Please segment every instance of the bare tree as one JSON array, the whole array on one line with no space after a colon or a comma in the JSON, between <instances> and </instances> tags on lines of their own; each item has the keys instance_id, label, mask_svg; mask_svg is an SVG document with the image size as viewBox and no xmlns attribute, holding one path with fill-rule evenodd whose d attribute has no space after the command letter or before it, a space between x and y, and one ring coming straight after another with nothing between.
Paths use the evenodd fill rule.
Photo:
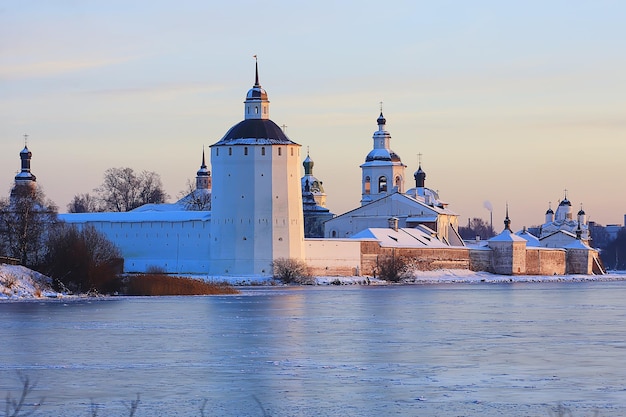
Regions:
<instances>
[{"instance_id":1,"label":"bare tree","mask_svg":"<svg viewBox=\"0 0 626 417\"><path fill-rule=\"evenodd\" d=\"M67 209L69 213L81 213L98 212L102 210L100 203L97 197L93 196L88 193L83 194L78 194L74 196L72 201L67 205Z\"/></svg>"},{"instance_id":2,"label":"bare tree","mask_svg":"<svg viewBox=\"0 0 626 417\"><path fill-rule=\"evenodd\" d=\"M95 189L102 204L103 210L122 212L131 210L145 204L152 203L164 203L168 197L163 188L160 177L156 172L142 171L138 176L132 168L110 168L105 171L103 184L99 187Z\"/></svg>"},{"instance_id":3,"label":"bare tree","mask_svg":"<svg viewBox=\"0 0 626 417\"><path fill-rule=\"evenodd\" d=\"M47 234L57 222L57 208L55 204L46 198L44 192L40 187L23 185L13 187L10 198L0 200L0 246L8 256L19 259L22 265L29 266L35 266L41 262L46 251L45 242Z\"/></svg>"},{"instance_id":4,"label":"bare tree","mask_svg":"<svg viewBox=\"0 0 626 417\"><path fill-rule=\"evenodd\" d=\"M186 190L179 193L180 201L184 206L186 210L193 211L209 211L211 208L211 192L207 189L199 189L195 188L192 182L188 179L186 187Z\"/></svg>"},{"instance_id":5,"label":"bare tree","mask_svg":"<svg viewBox=\"0 0 626 417\"><path fill-rule=\"evenodd\" d=\"M394 251L393 253L386 255L381 255L377 257L376 274L379 278L392 282L399 282L411 275L410 260L403 256L396 256Z\"/></svg>"},{"instance_id":6,"label":"bare tree","mask_svg":"<svg viewBox=\"0 0 626 417\"><path fill-rule=\"evenodd\" d=\"M311 275L309 268L306 263L302 260L294 258L277 258L272 262L273 274L274 278L278 279L285 283L310 284L314 284L314 279Z\"/></svg>"},{"instance_id":7,"label":"bare tree","mask_svg":"<svg viewBox=\"0 0 626 417\"><path fill-rule=\"evenodd\" d=\"M47 243L49 249L45 261L45 273L55 279L57 285L78 292L83 292L93 290L100 292L113 292L119 290L120 283L118 277L122 264L121 254L118 248L100 232L89 224L79 229L75 226L61 223L55 232L49 236Z\"/></svg>"},{"instance_id":8,"label":"bare tree","mask_svg":"<svg viewBox=\"0 0 626 417\"><path fill-rule=\"evenodd\" d=\"M480 218L474 218L470 220L468 218L468 226L466 227L460 226L458 229L460 236L464 239L475 239L477 236L481 239L488 239L495 236L495 232L489 223Z\"/></svg>"}]
</instances>

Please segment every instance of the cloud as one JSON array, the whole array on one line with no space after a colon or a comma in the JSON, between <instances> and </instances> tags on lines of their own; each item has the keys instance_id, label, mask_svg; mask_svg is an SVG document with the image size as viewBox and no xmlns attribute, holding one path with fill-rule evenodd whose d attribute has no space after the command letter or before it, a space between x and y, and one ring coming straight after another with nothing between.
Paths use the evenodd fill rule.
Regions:
<instances>
[{"instance_id":1,"label":"cloud","mask_svg":"<svg viewBox=\"0 0 626 417\"><path fill-rule=\"evenodd\" d=\"M190 82L188 83L166 83L157 85L140 87L126 88L114 88L86 91L85 94L90 95L96 95L116 97L117 96L154 96L162 98L171 97L181 94L194 93L214 93L225 89L224 85L214 84L216 85L197 82Z\"/></svg>"},{"instance_id":2,"label":"cloud","mask_svg":"<svg viewBox=\"0 0 626 417\"><path fill-rule=\"evenodd\" d=\"M0 78L17 80L18 79L42 78L59 75L77 72L88 69L99 68L113 65L128 61L132 58L117 58L115 59L70 60L50 61L46 61L23 64L5 65L0 68Z\"/></svg>"}]
</instances>

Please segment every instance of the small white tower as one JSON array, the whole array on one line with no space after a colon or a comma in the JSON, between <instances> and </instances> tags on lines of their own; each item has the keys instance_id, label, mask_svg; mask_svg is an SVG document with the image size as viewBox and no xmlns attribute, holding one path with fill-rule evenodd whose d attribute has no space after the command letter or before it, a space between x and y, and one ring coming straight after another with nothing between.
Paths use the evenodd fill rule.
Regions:
<instances>
[{"instance_id":1,"label":"small white tower","mask_svg":"<svg viewBox=\"0 0 626 417\"><path fill-rule=\"evenodd\" d=\"M196 190L209 190L212 188L212 184L211 173L208 169L205 160L205 153L203 147L201 168L197 171L196 182Z\"/></svg>"},{"instance_id":2,"label":"small white tower","mask_svg":"<svg viewBox=\"0 0 626 417\"><path fill-rule=\"evenodd\" d=\"M270 276L272 272L271 263L278 258L291 258L302 259L304 255L304 240L303 211L300 178L300 145L290 140L280 128L269 117L269 101L266 93L259 83L257 62L254 86L248 91L244 105L244 120L231 128L221 140L211 146L211 162L213 174L210 250L211 264L210 271L212 275L255 275Z\"/></svg>"},{"instance_id":3,"label":"small white tower","mask_svg":"<svg viewBox=\"0 0 626 417\"><path fill-rule=\"evenodd\" d=\"M391 135L385 128L386 124L386 120L383 115L381 107L381 113L377 120L378 130L374 132L373 139L373 148L366 157L365 163L360 166L362 170L362 195L361 204L364 205L393 193L396 192L404 193L405 166L401 161L400 157L390 149L390 143Z\"/></svg>"}]
</instances>

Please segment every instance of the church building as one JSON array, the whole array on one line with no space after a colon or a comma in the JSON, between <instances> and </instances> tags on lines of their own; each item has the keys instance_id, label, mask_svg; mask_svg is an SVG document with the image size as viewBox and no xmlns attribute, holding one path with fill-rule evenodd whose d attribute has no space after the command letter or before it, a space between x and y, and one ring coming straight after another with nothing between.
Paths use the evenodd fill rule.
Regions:
<instances>
[{"instance_id":1,"label":"church building","mask_svg":"<svg viewBox=\"0 0 626 417\"><path fill-rule=\"evenodd\" d=\"M421 167L421 160L417 171L414 173L415 187L405 191L405 167L400 158L390 147L391 135L386 129L386 120L381 111L377 120L378 128L373 135L373 148L367 155L364 163L360 166L362 171L362 188L361 206L327 221L324 234L326 238L360 237L363 230L371 228L388 228L391 220L399 229L418 229L427 234L436 237L436 242L431 239L422 241L424 245L465 246L458 232L458 215L446 207L447 203L440 200L437 192L425 187L426 174Z\"/></svg>"}]
</instances>

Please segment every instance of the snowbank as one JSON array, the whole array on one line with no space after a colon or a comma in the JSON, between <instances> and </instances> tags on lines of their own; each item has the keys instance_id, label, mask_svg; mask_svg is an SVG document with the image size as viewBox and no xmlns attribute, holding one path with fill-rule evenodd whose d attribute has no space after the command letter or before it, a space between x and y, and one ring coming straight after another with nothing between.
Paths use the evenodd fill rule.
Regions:
<instances>
[{"instance_id":1,"label":"snowbank","mask_svg":"<svg viewBox=\"0 0 626 417\"><path fill-rule=\"evenodd\" d=\"M626 271L613 272L603 275L525 275L513 276L492 274L487 272L474 272L469 270L455 269L443 269L441 270L416 272L414 276L401 282L400 284L435 284L458 283L479 283L483 282L490 283L555 282L613 281L626 280ZM330 276L315 277L315 285L399 285L375 278L363 276L340 277ZM277 281L271 278L258 276L245 278L224 276L217 277L193 276L194 278L220 282L224 281L236 286L257 286L277 285Z\"/></svg>"},{"instance_id":2,"label":"snowbank","mask_svg":"<svg viewBox=\"0 0 626 417\"><path fill-rule=\"evenodd\" d=\"M531 275L511 276L496 275L484 272L474 272L466 270L445 269L447 270L425 271L418 272L411 278L400 284L438 284L461 283L511 283L534 282L569 282L626 280L626 271L614 272L604 275L570 275L536 276ZM60 297L64 295L53 291L51 278L22 266L0 264L0 300L11 300L53 298ZM230 277L224 276L218 277L193 275L188 277L210 281L227 282L236 286L268 286L277 285L277 281L267 277ZM315 277L315 285L393 285L385 281L371 277L359 276L351 277Z\"/></svg>"},{"instance_id":3,"label":"snowbank","mask_svg":"<svg viewBox=\"0 0 626 417\"><path fill-rule=\"evenodd\" d=\"M51 278L22 266L14 265L0 264L0 300L13 299L26 299L52 297L56 297L60 295L52 290L52 282Z\"/></svg>"}]
</instances>

